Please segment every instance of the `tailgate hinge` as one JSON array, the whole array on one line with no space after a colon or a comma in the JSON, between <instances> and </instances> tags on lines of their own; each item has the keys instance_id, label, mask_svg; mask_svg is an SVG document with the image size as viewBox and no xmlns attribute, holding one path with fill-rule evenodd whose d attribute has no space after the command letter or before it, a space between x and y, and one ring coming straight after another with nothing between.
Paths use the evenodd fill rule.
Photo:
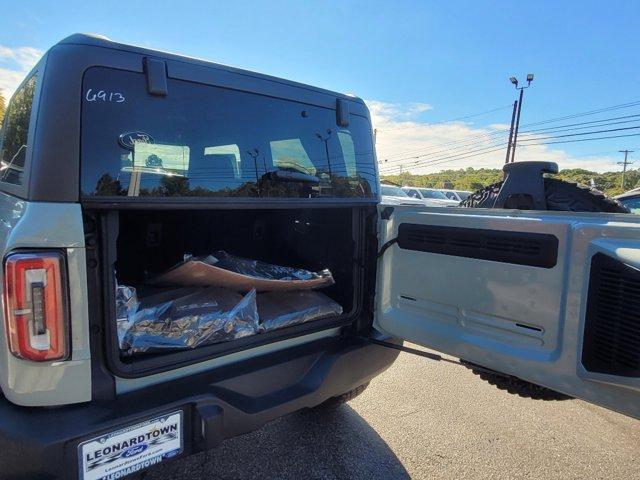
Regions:
<instances>
[{"instance_id":1,"label":"tailgate hinge","mask_svg":"<svg viewBox=\"0 0 640 480\"><path fill-rule=\"evenodd\" d=\"M439 361L460 366L464 366L466 368L471 368L475 371L494 374L498 374L502 376L509 377L509 375L499 372L462 360L457 360L444 357L438 354L388 342L383 341L367 336L352 334L352 337L369 343L401 351L401 352L408 353L435 361Z\"/></svg>"}]
</instances>

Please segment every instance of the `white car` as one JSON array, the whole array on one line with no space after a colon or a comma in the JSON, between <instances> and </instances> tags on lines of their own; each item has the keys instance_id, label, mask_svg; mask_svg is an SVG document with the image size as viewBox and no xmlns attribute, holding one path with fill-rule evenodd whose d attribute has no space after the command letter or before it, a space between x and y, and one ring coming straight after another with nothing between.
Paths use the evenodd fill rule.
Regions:
<instances>
[{"instance_id":1,"label":"white car","mask_svg":"<svg viewBox=\"0 0 640 480\"><path fill-rule=\"evenodd\" d=\"M451 200L442 192L435 189L419 187L403 187L403 189L409 196L419 200L424 204L431 207L454 207L459 205L459 201Z\"/></svg>"},{"instance_id":2,"label":"white car","mask_svg":"<svg viewBox=\"0 0 640 480\"><path fill-rule=\"evenodd\" d=\"M424 202L411 197L399 186L385 184L381 184L382 203L386 205L424 205Z\"/></svg>"},{"instance_id":3,"label":"white car","mask_svg":"<svg viewBox=\"0 0 640 480\"><path fill-rule=\"evenodd\" d=\"M443 192L448 199L458 201L456 202L461 202L467 199L469 195L474 192L467 191L447 189L440 189L439 191Z\"/></svg>"}]
</instances>

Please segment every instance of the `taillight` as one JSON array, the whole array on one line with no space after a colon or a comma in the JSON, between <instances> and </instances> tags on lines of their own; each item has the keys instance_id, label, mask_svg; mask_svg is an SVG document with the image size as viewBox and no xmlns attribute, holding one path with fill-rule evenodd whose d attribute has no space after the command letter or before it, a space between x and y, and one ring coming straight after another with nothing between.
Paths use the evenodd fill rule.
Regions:
<instances>
[{"instance_id":1,"label":"taillight","mask_svg":"<svg viewBox=\"0 0 640 480\"><path fill-rule=\"evenodd\" d=\"M68 354L68 345L67 290L64 257L59 252L12 253L5 258L4 292L5 315L9 345L11 352L18 357L35 361L44 361L64 359Z\"/></svg>"}]
</instances>

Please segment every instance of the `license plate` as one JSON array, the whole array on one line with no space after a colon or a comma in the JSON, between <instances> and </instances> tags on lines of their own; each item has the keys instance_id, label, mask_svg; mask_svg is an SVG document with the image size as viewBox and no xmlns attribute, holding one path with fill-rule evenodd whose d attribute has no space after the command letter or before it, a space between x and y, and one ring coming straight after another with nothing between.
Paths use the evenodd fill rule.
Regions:
<instances>
[{"instance_id":1,"label":"license plate","mask_svg":"<svg viewBox=\"0 0 640 480\"><path fill-rule=\"evenodd\" d=\"M166 459L180 454L183 450L183 418L182 411L178 411L157 417L111 432L81 443L78 447L80 480L114 480L157 464Z\"/></svg>"}]
</instances>

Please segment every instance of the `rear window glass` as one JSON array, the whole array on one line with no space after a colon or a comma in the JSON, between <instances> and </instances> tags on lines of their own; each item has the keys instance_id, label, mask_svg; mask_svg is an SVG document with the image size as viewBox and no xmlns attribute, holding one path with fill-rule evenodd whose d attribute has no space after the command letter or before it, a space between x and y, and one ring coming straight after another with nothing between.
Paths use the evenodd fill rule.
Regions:
<instances>
[{"instance_id":1,"label":"rear window glass","mask_svg":"<svg viewBox=\"0 0 640 480\"><path fill-rule=\"evenodd\" d=\"M447 197L444 193L440 191L424 189L420 189L421 194L426 198L437 199L442 199L446 200L448 198Z\"/></svg>"},{"instance_id":2,"label":"rear window glass","mask_svg":"<svg viewBox=\"0 0 640 480\"><path fill-rule=\"evenodd\" d=\"M382 185L381 186L381 195L388 196L408 197L409 196L402 188L394 186Z\"/></svg>"},{"instance_id":3,"label":"rear window glass","mask_svg":"<svg viewBox=\"0 0 640 480\"><path fill-rule=\"evenodd\" d=\"M167 96L159 97L147 94L145 75L99 67L91 69L85 74L83 91L81 180L82 194L88 196L170 197L177 196L264 197L374 197L376 185L371 128L367 118L351 114L349 128L337 127L335 110L240 91L169 79Z\"/></svg>"},{"instance_id":4,"label":"rear window glass","mask_svg":"<svg viewBox=\"0 0 640 480\"><path fill-rule=\"evenodd\" d=\"M24 180L25 163L27 147L29 127L37 78L33 74L14 94L5 113L2 130L3 134L2 146L0 148L0 181L17 185L21 185Z\"/></svg>"}]
</instances>

